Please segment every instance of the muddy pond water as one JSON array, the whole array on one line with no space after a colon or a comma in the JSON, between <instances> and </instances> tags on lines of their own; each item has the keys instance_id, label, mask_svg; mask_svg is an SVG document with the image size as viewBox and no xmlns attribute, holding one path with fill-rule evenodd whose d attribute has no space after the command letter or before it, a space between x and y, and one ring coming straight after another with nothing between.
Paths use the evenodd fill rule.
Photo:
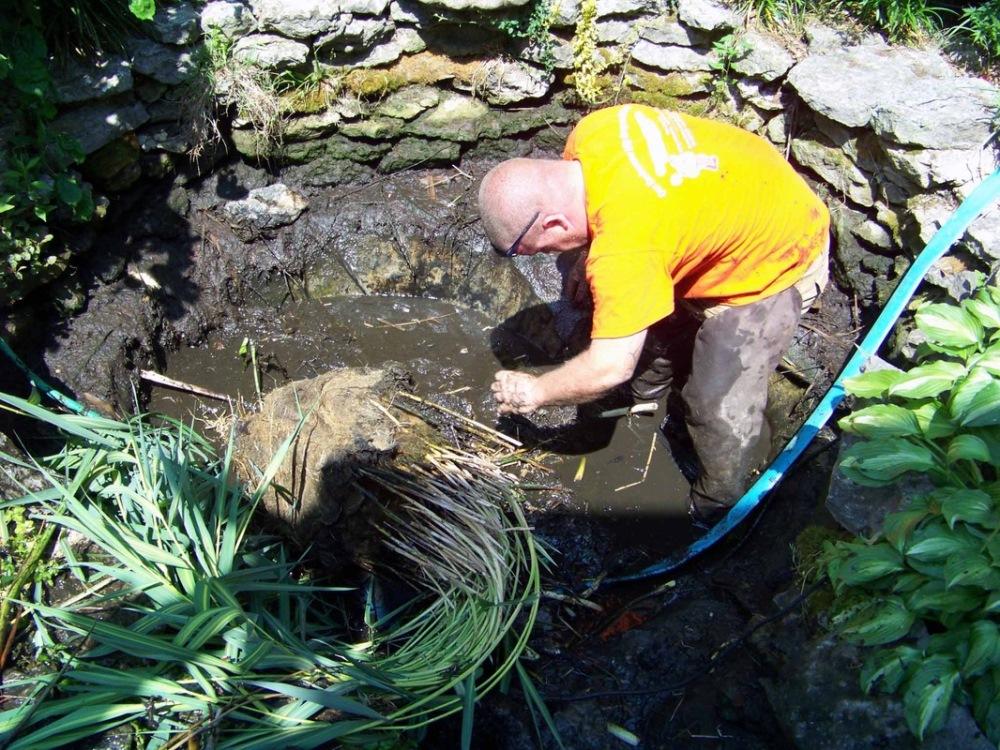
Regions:
<instances>
[{"instance_id":1,"label":"muddy pond water","mask_svg":"<svg viewBox=\"0 0 1000 750\"><path fill-rule=\"evenodd\" d=\"M413 377L416 394L475 420L537 444L537 462L549 470L535 482L558 489L558 510L609 516L620 535L654 553L688 542L692 534L686 511L687 484L657 431L665 410L661 404L655 413L614 418L583 414L570 406L546 411L531 419L498 419L489 387L502 361L516 367L532 361L532 343L490 320L485 314L447 301L426 298L370 295L287 302L247 317L248 323L213 332L202 346L183 348L170 355L164 375L238 401L253 403L259 394L291 381L310 378L336 367L378 366L398 361ZM151 410L180 418L212 420L230 409L227 403L157 386L152 389Z\"/></svg>"}]
</instances>

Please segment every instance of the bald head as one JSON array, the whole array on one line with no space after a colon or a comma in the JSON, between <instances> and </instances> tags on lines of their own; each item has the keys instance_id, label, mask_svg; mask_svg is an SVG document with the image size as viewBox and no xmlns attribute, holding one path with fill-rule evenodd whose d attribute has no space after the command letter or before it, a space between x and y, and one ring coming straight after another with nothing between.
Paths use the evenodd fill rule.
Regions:
<instances>
[{"instance_id":1,"label":"bald head","mask_svg":"<svg viewBox=\"0 0 1000 750\"><path fill-rule=\"evenodd\" d=\"M542 231L546 231L545 216L563 217L572 230L582 234L582 242L586 243L586 209L581 171L578 162L561 160L517 158L505 161L490 170L482 180L478 198L480 214L491 243L498 248L507 248L527 225L535 213L539 213Z\"/></svg>"}]
</instances>

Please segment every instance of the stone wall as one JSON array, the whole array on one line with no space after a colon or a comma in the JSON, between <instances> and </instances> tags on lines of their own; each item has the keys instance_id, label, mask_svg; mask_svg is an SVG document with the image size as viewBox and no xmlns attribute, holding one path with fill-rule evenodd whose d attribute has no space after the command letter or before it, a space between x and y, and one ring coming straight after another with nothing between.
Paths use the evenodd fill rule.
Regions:
<instances>
[{"instance_id":1,"label":"stone wall","mask_svg":"<svg viewBox=\"0 0 1000 750\"><path fill-rule=\"evenodd\" d=\"M538 8L525 0L216 0L203 4L177 3L160 9L147 38L130 41L127 53L57 72L62 107L59 127L80 141L88 155L86 174L112 196L145 176L159 176L186 160L211 131L204 114L218 104L225 144L246 158L289 168L303 184L332 184L415 166L451 164L468 157L500 158L560 147L570 125L597 103L642 102L730 120L770 139L815 183L832 208L836 233L834 274L841 287L866 308L884 300L898 275L965 195L997 166L993 129L1000 92L986 81L957 71L939 52L890 47L875 36L854 38L820 25L807 26L802 38L784 38L750 27L731 8L710 0L556 0L546 16L551 25L519 38L500 29ZM930 281L959 297L1000 260L1000 214L995 210L975 223L960 249L933 271Z\"/></svg>"}]
</instances>

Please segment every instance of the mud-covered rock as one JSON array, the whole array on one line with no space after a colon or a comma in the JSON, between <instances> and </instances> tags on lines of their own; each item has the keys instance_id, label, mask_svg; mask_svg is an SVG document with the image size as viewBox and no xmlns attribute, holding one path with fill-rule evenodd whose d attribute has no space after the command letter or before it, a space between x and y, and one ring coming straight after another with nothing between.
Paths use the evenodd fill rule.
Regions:
<instances>
[{"instance_id":1,"label":"mud-covered rock","mask_svg":"<svg viewBox=\"0 0 1000 750\"><path fill-rule=\"evenodd\" d=\"M251 190L246 198L228 202L223 207L223 212L230 221L237 234L249 240L264 230L293 223L308 207L308 200L301 194L280 183Z\"/></svg>"},{"instance_id":2,"label":"mud-covered rock","mask_svg":"<svg viewBox=\"0 0 1000 750\"><path fill-rule=\"evenodd\" d=\"M399 423L378 406L380 399L390 399L398 390L408 388L408 376L399 368L380 369L339 368L310 380L296 381L267 394L258 412L242 419L234 453L241 476L253 486L289 437L295 435L263 501L264 511L301 545L316 544L318 551L329 550L335 558L345 553L335 542L346 530L336 528L360 510L366 498L352 483L361 469L388 462L399 452Z\"/></svg>"}]
</instances>

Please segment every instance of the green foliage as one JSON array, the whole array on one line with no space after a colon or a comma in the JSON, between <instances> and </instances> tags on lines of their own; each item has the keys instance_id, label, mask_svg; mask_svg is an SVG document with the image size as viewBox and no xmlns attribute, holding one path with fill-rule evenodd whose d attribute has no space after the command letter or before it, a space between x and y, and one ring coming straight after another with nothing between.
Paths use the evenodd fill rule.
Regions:
<instances>
[{"instance_id":1,"label":"green foliage","mask_svg":"<svg viewBox=\"0 0 1000 750\"><path fill-rule=\"evenodd\" d=\"M548 0L532 0L527 9L527 13L499 21L496 25L498 29L512 39L528 41L529 47L536 51L538 61L549 74L553 71L555 63L554 46L550 31L553 10Z\"/></svg>"},{"instance_id":2,"label":"green foliage","mask_svg":"<svg viewBox=\"0 0 1000 750\"><path fill-rule=\"evenodd\" d=\"M65 662L61 670L6 683L24 702L9 701L0 712L0 743L12 750L70 747L85 736L133 723L152 747L179 746L199 736L215 748L328 747L342 740L369 746L403 748L394 738L463 709L471 726L471 704L511 673L527 643L539 599L538 557L509 480L487 461L445 449L429 451L425 461L402 470L370 469L357 489L386 509L387 519L379 529L393 553L392 569L406 572L416 598L388 613L372 585L367 598L355 590L319 580L275 538L254 533L253 513L297 435L290 435L250 490L234 476L232 448L221 458L197 433L177 422L154 427L138 417L126 421L57 414L0 392L0 403L62 430L68 441L63 450L35 467L47 488L1 504L0 510L28 506L35 517L85 537L100 554L68 559L68 569L85 584L85 595L76 607L23 603L37 627L36 644L54 641L49 631L61 630ZM0 453L0 463L26 464Z\"/></svg>"},{"instance_id":3,"label":"green foliage","mask_svg":"<svg viewBox=\"0 0 1000 750\"><path fill-rule=\"evenodd\" d=\"M978 49L992 59L996 60L1000 59L1000 0L990 0L984 4L965 8L962 12L961 21L955 29L958 34L965 37Z\"/></svg>"},{"instance_id":4,"label":"green foliage","mask_svg":"<svg viewBox=\"0 0 1000 750\"><path fill-rule=\"evenodd\" d=\"M748 54L751 50L751 44L740 34L730 33L717 40L713 45L714 58L710 61L709 65L718 75L715 83L717 94L723 94L731 82L733 65Z\"/></svg>"},{"instance_id":5,"label":"green foliage","mask_svg":"<svg viewBox=\"0 0 1000 750\"><path fill-rule=\"evenodd\" d=\"M834 622L844 635L867 646L889 646L872 653L862 670L862 687L902 694L907 724L919 739L940 728L953 701L971 704L978 723L994 743L1000 742L1000 288L988 286L960 304L924 304L915 312L916 327L927 339L919 347L918 364L907 371L880 370L849 378L844 385L853 396L879 401L854 411L839 422L844 431L864 438L845 452L839 469L859 485L889 485L908 472L925 473L937 488L888 516L879 536L869 541L827 543L823 562L840 600ZM914 630L932 634L916 639Z\"/></svg>"},{"instance_id":6,"label":"green foliage","mask_svg":"<svg viewBox=\"0 0 1000 750\"><path fill-rule=\"evenodd\" d=\"M885 31L891 41L898 42L916 41L941 28L946 10L939 6L931 5L925 0L844 0L847 10L864 22Z\"/></svg>"},{"instance_id":7,"label":"green foliage","mask_svg":"<svg viewBox=\"0 0 1000 750\"><path fill-rule=\"evenodd\" d=\"M0 85L4 85L20 120L16 134L3 143L2 160L5 166L0 174L0 302L14 300L46 275L46 271L58 262L58 255L52 250L53 236L50 225L85 221L91 217L94 206L90 189L72 167L83 160L83 155L76 143L50 129L49 124L56 114L51 78L46 65L48 51L40 30L25 25L2 38L4 48L11 52L0 67Z\"/></svg>"}]
</instances>

